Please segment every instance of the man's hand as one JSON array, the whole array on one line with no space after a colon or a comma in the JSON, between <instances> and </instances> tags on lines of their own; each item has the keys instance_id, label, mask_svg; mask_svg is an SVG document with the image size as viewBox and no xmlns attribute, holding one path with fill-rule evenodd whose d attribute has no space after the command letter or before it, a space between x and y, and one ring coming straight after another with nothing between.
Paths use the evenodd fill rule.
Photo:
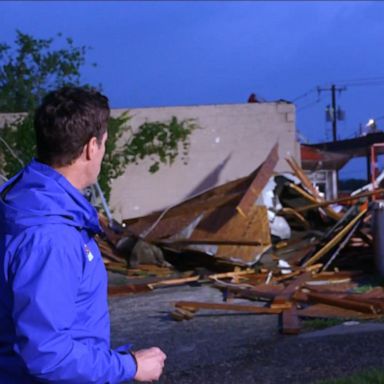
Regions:
<instances>
[{"instance_id":1,"label":"man's hand","mask_svg":"<svg viewBox=\"0 0 384 384\"><path fill-rule=\"evenodd\" d=\"M166 356L160 349L156 347L151 348L137 351L133 352L137 362L137 371L134 379L138 381L145 382L151 381L158 380L163 370L165 360Z\"/></svg>"}]
</instances>

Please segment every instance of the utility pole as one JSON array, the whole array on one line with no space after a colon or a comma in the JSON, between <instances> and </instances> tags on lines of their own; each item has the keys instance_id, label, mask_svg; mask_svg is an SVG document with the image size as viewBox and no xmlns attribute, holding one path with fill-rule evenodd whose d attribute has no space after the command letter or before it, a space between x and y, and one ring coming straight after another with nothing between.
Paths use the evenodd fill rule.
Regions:
<instances>
[{"instance_id":1,"label":"utility pole","mask_svg":"<svg viewBox=\"0 0 384 384\"><path fill-rule=\"evenodd\" d=\"M327 88L323 88L317 87L318 92L320 93L323 91L330 91L331 93L331 110L329 111L330 119L332 123L332 130L333 142L337 141L337 120L342 120L342 112L339 108L337 111L336 98L336 91L341 92L346 90L346 87L338 87L337 88L335 84L332 84L331 87Z\"/></svg>"}]
</instances>

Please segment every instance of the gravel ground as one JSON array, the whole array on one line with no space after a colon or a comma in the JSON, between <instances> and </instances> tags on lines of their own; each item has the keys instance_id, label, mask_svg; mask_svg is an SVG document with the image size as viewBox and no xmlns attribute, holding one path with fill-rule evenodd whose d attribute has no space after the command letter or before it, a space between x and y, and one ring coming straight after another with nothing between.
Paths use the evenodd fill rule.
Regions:
<instances>
[{"instance_id":1,"label":"gravel ground","mask_svg":"<svg viewBox=\"0 0 384 384\"><path fill-rule=\"evenodd\" d=\"M222 298L219 291L208 286L181 286L183 287L162 288L150 293L110 298L112 343L114 347L131 341L134 345L134 350L156 345L165 351L168 357L165 370L160 383L190 384L195 383L232 383L279 383L314 383L320 379L342 377L369 367L384 368L384 332L382 327L367 329L349 327L350 331L346 334L336 331L330 335L323 335L316 332L292 336L281 336L278 331L278 317L274 315L259 315L202 310L197 313L191 321L177 322L168 317L175 301L182 300L221 302ZM239 302L251 303L245 300L235 300Z\"/></svg>"}]
</instances>

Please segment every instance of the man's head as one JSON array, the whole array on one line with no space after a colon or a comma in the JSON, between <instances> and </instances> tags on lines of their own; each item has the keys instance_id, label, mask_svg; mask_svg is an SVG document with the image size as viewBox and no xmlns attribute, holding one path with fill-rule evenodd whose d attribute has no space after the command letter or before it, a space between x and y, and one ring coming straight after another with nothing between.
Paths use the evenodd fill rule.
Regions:
<instances>
[{"instance_id":1,"label":"man's head","mask_svg":"<svg viewBox=\"0 0 384 384\"><path fill-rule=\"evenodd\" d=\"M93 137L100 147L107 131L107 125L110 112L107 97L96 91L91 89L76 87L65 87L48 94L44 99L40 107L36 110L35 117L35 128L38 160L54 167L62 167L69 166L82 155L85 147Z\"/></svg>"}]
</instances>

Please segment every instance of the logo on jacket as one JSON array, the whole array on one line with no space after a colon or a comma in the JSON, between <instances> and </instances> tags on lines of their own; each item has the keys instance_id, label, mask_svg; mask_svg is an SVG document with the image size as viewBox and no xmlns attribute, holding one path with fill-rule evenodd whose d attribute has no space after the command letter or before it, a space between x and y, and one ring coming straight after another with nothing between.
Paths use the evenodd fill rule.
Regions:
<instances>
[{"instance_id":1,"label":"logo on jacket","mask_svg":"<svg viewBox=\"0 0 384 384\"><path fill-rule=\"evenodd\" d=\"M84 244L84 247L86 254L87 257L90 262L94 259L94 257L92 253L87 245L88 244Z\"/></svg>"}]
</instances>

